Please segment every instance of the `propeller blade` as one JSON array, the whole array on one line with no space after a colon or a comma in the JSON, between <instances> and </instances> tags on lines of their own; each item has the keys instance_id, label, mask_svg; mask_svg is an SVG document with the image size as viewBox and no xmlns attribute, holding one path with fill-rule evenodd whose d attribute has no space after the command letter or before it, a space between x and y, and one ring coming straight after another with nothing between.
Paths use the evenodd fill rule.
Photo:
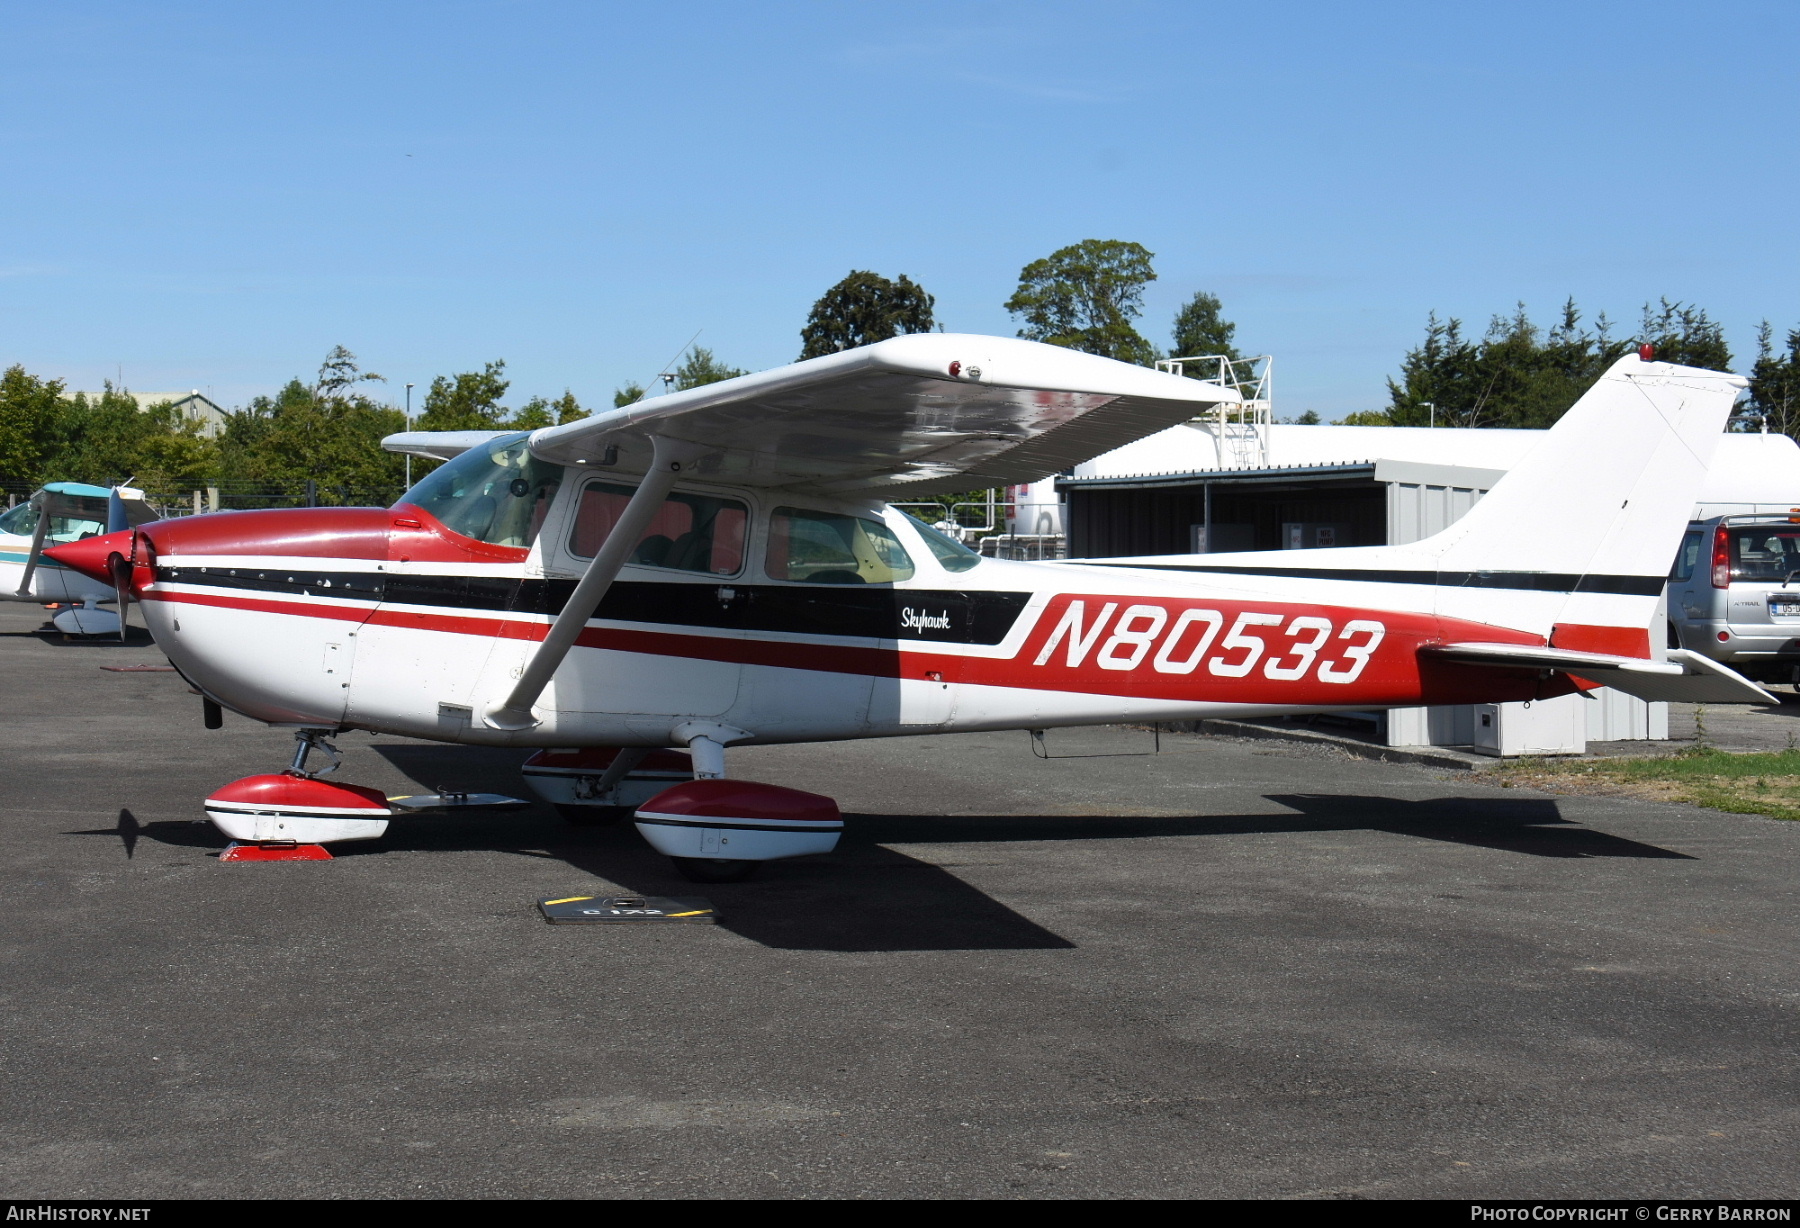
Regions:
<instances>
[{"instance_id":1,"label":"propeller blade","mask_svg":"<svg viewBox=\"0 0 1800 1228\"><path fill-rule=\"evenodd\" d=\"M127 529L131 527L126 509L118 488L114 486L109 490L106 532L111 533Z\"/></svg>"},{"instance_id":2,"label":"propeller blade","mask_svg":"<svg viewBox=\"0 0 1800 1228\"><path fill-rule=\"evenodd\" d=\"M130 584L132 568L128 560L120 553L115 551L108 556L108 569L112 577L117 603L120 641L124 642L127 638L128 616L128 608L130 601Z\"/></svg>"}]
</instances>

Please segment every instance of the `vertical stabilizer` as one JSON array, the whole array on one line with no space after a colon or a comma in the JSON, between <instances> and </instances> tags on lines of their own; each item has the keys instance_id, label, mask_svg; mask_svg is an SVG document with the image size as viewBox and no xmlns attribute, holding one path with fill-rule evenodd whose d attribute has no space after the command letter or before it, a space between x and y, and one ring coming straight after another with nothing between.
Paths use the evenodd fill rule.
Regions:
<instances>
[{"instance_id":1,"label":"vertical stabilizer","mask_svg":"<svg viewBox=\"0 0 1800 1228\"><path fill-rule=\"evenodd\" d=\"M1545 589L1568 592L1554 620L1564 642L1581 633L1563 628L1649 628L1658 597L1735 400L1746 381L1734 375L1631 357L1617 361L1518 464L1460 521L1415 547L1435 557L1440 575L1510 572L1541 573ZM1449 605L1466 614L1472 594L1451 584L1440 590Z\"/></svg>"}]
</instances>

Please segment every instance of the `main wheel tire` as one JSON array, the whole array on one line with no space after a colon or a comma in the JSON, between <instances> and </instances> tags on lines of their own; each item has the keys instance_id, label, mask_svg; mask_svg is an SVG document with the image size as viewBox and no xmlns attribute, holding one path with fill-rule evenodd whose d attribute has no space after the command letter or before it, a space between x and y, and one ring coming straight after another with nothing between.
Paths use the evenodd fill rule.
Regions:
<instances>
[{"instance_id":1,"label":"main wheel tire","mask_svg":"<svg viewBox=\"0 0 1800 1228\"><path fill-rule=\"evenodd\" d=\"M599 827L615 825L634 814L634 808L627 806L592 806L555 803L556 812L572 825L586 827Z\"/></svg>"},{"instance_id":2,"label":"main wheel tire","mask_svg":"<svg viewBox=\"0 0 1800 1228\"><path fill-rule=\"evenodd\" d=\"M725 883L740 882L752 876L761 863L757 861L691 858L671 858L679 874L691 881L705 883Z\"/></svg>"}]
</instances>

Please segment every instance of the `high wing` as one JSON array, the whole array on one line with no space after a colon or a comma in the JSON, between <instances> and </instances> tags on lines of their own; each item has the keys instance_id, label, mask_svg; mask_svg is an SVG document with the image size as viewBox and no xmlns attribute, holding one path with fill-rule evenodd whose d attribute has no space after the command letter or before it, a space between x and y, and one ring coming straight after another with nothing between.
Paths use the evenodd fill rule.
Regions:
<instances>
[{"instance_id":1,"label":"high wing","mask_svg":"<svg viewBox=\"0 0 1800 1228\"><path fill-rule=\"evenodd\" d=\"M477 431L414 431L385 436L381 442L385 450L440 460L451 460L468 450L496 438L513 433L503 430Z\"/></svg>"},{"instance_id":2,"label":"high wing","mask_svg":"<svg viewBox=\"0 0 1800 1228\"><path fill-rule=\"evenodd\" d=\"M1779 700L1761 687L1726 666L1685 649L1670 649L1667 662L1538 646L1497 643L1456 643L1420 649L1422 655L1466 664L1510 668L1534 668L1561 671L1611 687L1644 700L1705 703L1778 704Z\"/></svg>"},{"instance_id":3,"label":"high wing","mask_svg":"<svg viewBox=\"0 0 1800 1228\"><path fill-rule=\"evenodd\" d=\"M891 498L1039 480L1087 458L1193 417L1215 403L1237 399L1237 394L1214 384L1031 341L962 334L916 334L652 399L533 433L530 449L543 460L625 473L644 473L654 437L703 446L696 476L727 483ZM424 433L384 440L387 447L423 451Z\"/></svg>"}]
</instances>

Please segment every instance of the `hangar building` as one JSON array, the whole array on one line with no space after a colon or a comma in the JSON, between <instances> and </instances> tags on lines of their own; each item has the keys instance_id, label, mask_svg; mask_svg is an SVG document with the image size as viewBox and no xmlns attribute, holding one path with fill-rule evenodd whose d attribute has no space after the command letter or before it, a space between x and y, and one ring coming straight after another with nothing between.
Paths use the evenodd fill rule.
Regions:
<instances>
[{"instance_id":1,"label":"hangar building","mask_svg":"<svg viewBox=\"0 0 1800 1228\"><path fill-rule=\"evenodd\" d=\"M1545 435L1532 430L1261 424L1252 431L1236 424L1198 421L1177 426L1091 460L1055 481L1054 496L1043 482L1012 493L1019 517L1066 534L1069 558L1400 544L1427 538L1457 520ZM1598 704L1575 697L1535 704L1402 710L1365 717L1389 745L1461 745L1511 753L1579 753L1587 740L1667 738L1667 708L1606 690ZM1781 511L1800 505L1800 446L1782 434L1726 434L1694 515Z\"/></svg>"}]
</instances>

